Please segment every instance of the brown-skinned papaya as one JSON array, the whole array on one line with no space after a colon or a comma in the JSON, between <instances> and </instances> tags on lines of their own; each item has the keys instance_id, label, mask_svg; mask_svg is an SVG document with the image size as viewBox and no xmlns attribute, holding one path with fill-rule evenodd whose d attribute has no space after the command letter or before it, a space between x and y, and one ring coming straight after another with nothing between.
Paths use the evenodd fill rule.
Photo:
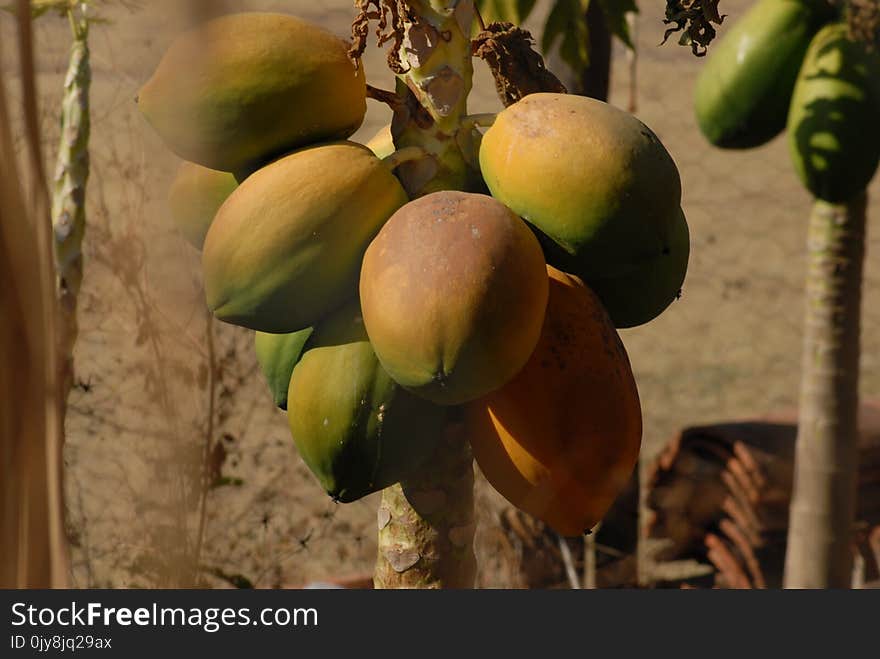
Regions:
<instances>
[{"instance_id":1,"label":"brown-skinned papaya","mask_svg":"<svg viewBox=\"0 0 880 659\"><path fill-rule=\"evenodd\" d=\"M602 300L619 328L648 322L674 299L678 291L654 287L636 273L661 273L665 280L680 277L681 259L673 253L673 244L681 234L681 182L675 162L655 134L634 116L600 101L576 95L533 93L503 110L483 137L480 149L481 170L491 194L536 228L549 264L581 277L589 285L595 280L615 279L617 286L607 287ZM625 306L639 311L618 316L616 310Z\"/></svg>"},{"instance_id":2,"label":"brown-skinned papaya","mask_svg":"<svg viewBox=\"0 0 880 659\"><path fill-rule=\"evenodd\" d=\"M405 191L389 169L364 146L350 142L337 142L298 150L256 171L237 188L219 210L205 240L202 262L208 306L220 320L269 333L287 333L301 330L314 325L356 293L362 257L368 245L388 218L408 201Z\"/></svg>"},{"instance_id":3,"label":"brown-skinned papaya","mask_svg":"<svg viewBox=\"0 0 880 659\"><path fill-rule=\"evenodd\" d=\"M598 524L627 483L638 460L642 433L642 418L638 392L626 351L599 299L578 279L549 267L550 289L545 322L537 347L524 368L504 387L465 406L465 430L479 467L492 486L513 504L543 521L563 536L579 536Z\"/></svg>"},{"instance_id":4,"label":"brown-skinned papaya","mask_svg":"<svg viewBox=\"0 0 880 659\"><path fill-rule=\"evenodd\" d=\"M346 42L319 27L286 14L251 12L225 15L209 21L179 36L168 49L150 80L139 90L138 107L173 152L185 159L221 171L237 172L249 170L299 146L347 138L361 126L366 110L366 84L362 65L357 68L348 56Z\"/></svg>"},{"instance_id":5,"label":"brown-skinned papaya","mask_svg":"<svg viewBox=\"0 0 880 659\"><path fill-rule=\"evenodd\" d=\"M360 282L360 294L366 329L380 362L395 381L419 395L441 404L457 404L483 395L503 385L523 366L537 343L544 314L548 286L543 256L538 242L526 225L508 209L489 196L460 192L436 192L409 203L392 216L369 247L364 258Z\"/></svg>"},{"instance_id":6,"label":"brown-skinned papaya","mask_svg":"<svg viewBox=\"0 0 880 659\"><path fill-rule=\"evenodd\" d=\"M187 241L201 251L208 230L218 210L238 185L232 173L213 170L191 162L182 162L170 187L168 197L172 220Z\"/></svg>"},{"instance_id":7,"label":"brown-skinned papaya","mask_svg":"<svg viewBox=\"0 0 880 659\"><path fill-rule=\"evenodd\" d=\"M317 327L291 377L288 396L288 418L292 436L299 453L330 497L339 502L351 502L409 477L435 451L444 427L446 410L408 392L396 384L384 370L375 355L366 334L358 303L354 300Z\"/></svg>"}]
</instances>

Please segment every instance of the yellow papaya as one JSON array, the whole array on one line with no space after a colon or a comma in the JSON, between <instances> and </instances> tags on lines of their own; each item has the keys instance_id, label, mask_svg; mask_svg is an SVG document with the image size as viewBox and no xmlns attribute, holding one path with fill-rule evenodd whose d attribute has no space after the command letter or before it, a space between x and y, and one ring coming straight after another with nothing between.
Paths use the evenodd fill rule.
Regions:
<instances>
[{"instance_id":1,"label":"yellow papaya","mask_svg":"<svg viewBox=\"0 0 880 659\"><path fill-rule=\"evenodd\" d=\"M532 225L542 240L548 264L573 273L590 285L594 280L613 278L636 272L644 265L653 261L655 270L679 266L670 256L680 220L681 182L674 160L654 133L634 116L598 100L573 95L540 93L529 95L502 111L483 137L479 155L482 172L491 194ZM654 300L650 288L641 278L631 278L629 287L617 292L639 308L664 308L672 299ZM623 326L623 319L615 318L613 300L603 300L612 312L612 319Z\"/></svg>"},{"instance_id":2,"label":"yellow papaya","mask_svg":"<svg viewBox=\"0 0 880 659\"><path fill-rule=\"evenodd\" d=\"M393 173L365 147L351 142L338 142L298 150L260 169L246 179L220 208L205 240L202 262L208 306L220 320L273 334L295 332L311 326L356 294L361 261L366 248L388 218L408 201L405 192Z\"/></svg>"},{"instance_id":3,"label":"yellow papaya","mask_svg":"<svg viewBox=\"0 0 880 659\"><path fill-rule=\"evenodd\" d=\"M345 306L317 327L291 377L288 396L288 418L293 440L301 456L329 495L341 503L351 502L405 479L434 452L444 427L445 410L415 396L395 384L379 363L366 335L358 303L356 301Z\"/></svg>"},{"instance_id":4,"label":"yellow papaya","mask_svg":"<svg viewBox=\"0 0 880 659\"><path fill-rule=\"evenodd\" d=\"M141 89L137 100L140 110L170 148L181 157L213 169L238 173L295 148L323 141L346 139L360 127L366 111L366 87L363 66L356 68L347 55L347 43L319 27L289 15L255 12L230 14L209 21L179 36L166 52L151 79Z\"/></svg>"},{"instance_id":5,"label":"yellow papaya","mask_svg":"<svg viewBox=\"0 0 880 659\"><path fill-rule=\"evenodd\" d=\"M506 207L486 195L448 191L434 193L410 202L393 215L369 246L364 258L360 282L361 303L367 332L381 364L396 382L419 395L441 404L457 404L482 396L506 383L525 363L538 340L546 306L548 284L540 246L528 227Z\"/></svg>"},{"instance_id":6,"label":"yellow papaya","mask_svg":"<svg viewBox=\"0 0 880 659\"><path fill-rule=\"evenodd\" d=\"M175 178L170 187L168 197L172 220L182 234L196 249L201 250L208 230L219 208L239 184L231 173L214 170L184 160L179 167Z\"/></svg>"},{"instance_id":7,"label":"yellow papaya","mask_svg":"<svg viewBox=\"0 0 880 659\"><path fill-rule=\"evenodd\" d=\"M266 380L276 406L283 410L287 410L287 399L290 380L294 368L301 357L306 343L313 332L313 328L309 328L297 332L284 334L271 334L260 332L255 332L254 344L258 364Z\"/></svg>"},{"instance_id":8,"label":"yellow papaya","mask_svg":"<svg viewBox=\"0 0 880 659\"><path fill-rule=\"evenodd\" d=\"M581 535L601 520L627 483L636 464L641 443L642 421L638 392L626 351L599 299L579 280L548 266L550 285L546 316L539 343L524 368L504 387L465 406L465 426L477 463L490 484L512 504L544 521L563 536Z\"/></svg>"}]
</instances>

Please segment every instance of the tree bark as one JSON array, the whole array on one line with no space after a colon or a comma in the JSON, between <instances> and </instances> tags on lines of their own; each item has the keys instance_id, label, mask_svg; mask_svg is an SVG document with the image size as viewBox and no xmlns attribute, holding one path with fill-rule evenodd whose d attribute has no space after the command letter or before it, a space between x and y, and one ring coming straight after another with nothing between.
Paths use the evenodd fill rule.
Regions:
<instances>
[{"instance_id":1,"label":"tree bark","mask_svg":"<svg viewBox=\"0 0 880 659\"><path fill-rule=\"evenodd\" d=\"M811 215L808 236L808 268L806 284L806 309L802 364L799 423L796 446L794 486L789 525L784 584L786 588L848 588L851 582L852 556L850 542L855 510L858 439L857 427L861 290L865 245L866 195L862 194L848 203L835 205L816 200Z\"/></svg>"},{"instance_id":2,"label":"tree bark","mask_svg":"<svg viewBox=\"0 0 880 659\"><path fill-rule=\"evenodd\" d=\"M437 452L421 471L408 481L384 490L378 513L379 555L374 580L375 588L473 588L476 571L476 561L473 548L474 529L473 464L470 447L456 424L450 424Z\"/></svg>"},{"instance_id":3,"label":"tree bark","mask_svg":"<svg viewBox=\"0 0 880 659\"><path fill-rule=\"evenodd\" d=\"M421 147L430 157L404 164L397 171L411 198L446 189L472 190L478 180L476 164L469 162L473 130L463 126L473 75L470 37L474 16L473 0L409 0L408 4L416 21L406 23L406 33L398 55L405 70L398 74L398 93L406 102L396 109L391 129L396 148ZM475 580L473 486L473 461L470 448L454 420L448 425L445 440L432 458L409 480L384 490L378 514L379 542L374 584L376 588L472 588Z\"/></svg>"}]
</instances>

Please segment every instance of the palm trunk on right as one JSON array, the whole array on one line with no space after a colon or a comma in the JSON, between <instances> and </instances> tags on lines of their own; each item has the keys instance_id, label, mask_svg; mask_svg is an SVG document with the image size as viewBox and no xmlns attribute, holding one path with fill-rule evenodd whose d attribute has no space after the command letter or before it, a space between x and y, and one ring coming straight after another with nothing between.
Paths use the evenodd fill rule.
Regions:
<instances>
[{"instance_id":1,"label":"palm trunk on right","mask_svg":"<svg viewBox=\"0 0 880 659\"><path fill-rule=\"evenodd\" d=\"M785 588L846 588L850 586L852 566L851 534L855 511L858 462L858 393L861 293L865 242L866 197L863 193L846 204L831 204L816 200L811 214L808 237L808 267L806 285L806 309L802 364L799 423L796 451L795 478L791 508L785 571Z\"/></svg>"}]
</instances>

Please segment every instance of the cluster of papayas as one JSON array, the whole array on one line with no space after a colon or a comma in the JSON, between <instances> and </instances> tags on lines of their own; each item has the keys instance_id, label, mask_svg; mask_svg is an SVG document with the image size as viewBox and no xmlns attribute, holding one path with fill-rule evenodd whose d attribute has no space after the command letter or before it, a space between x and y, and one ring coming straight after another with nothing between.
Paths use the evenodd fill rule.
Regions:
<instances>
[{"instance_id":1,"label":"cluster of papayas","mask_svg":"<svg viewBox=\"0 0 880 659\"><path fill-rule=\"evenodd\" d=\"M759 0L713 48L696 86L695 107L699 127L710 143L723 148L750 148L762 145L786 130L795 170L804 185L816 198L831 202L844 202L864 189L875 173L880 159L880 129L875 121L880 108L880 54L851 39L838 8L825 0Z\"/></svg>"},{"instance_id":2,"label":"cluster of papayas","mask_svg":"<svg viewBox=\"0 0 880 659\"><path fill-rule=\"evenodd\" d=\"M469 126L467 144L485 182L482 192L438 190L410 200L392 168L395 140L387 126L364 146L347 141L364 118L365 81L362 68L349 61L344 42L303 21L285 15L245 13L218 18L177 39L138 98L146 117L172 149L186 160L171 191L173 215L192 243L201 249L207 304L218 319L255 330L255 350L275 405L286 410L294 444L323 487L336 501L350 502L409 477L436 450L452 409L489 481L514 504L540 517L562 534L581 534L600 520L633 471L641 439L641 408L631 368L616 328L645 324L660 314L679 294L686 274L690 245L678 169L656 134L631 115L600 101L562 94L532 94L503 110L482 136Z\"/></svg>"}]
</instances>

